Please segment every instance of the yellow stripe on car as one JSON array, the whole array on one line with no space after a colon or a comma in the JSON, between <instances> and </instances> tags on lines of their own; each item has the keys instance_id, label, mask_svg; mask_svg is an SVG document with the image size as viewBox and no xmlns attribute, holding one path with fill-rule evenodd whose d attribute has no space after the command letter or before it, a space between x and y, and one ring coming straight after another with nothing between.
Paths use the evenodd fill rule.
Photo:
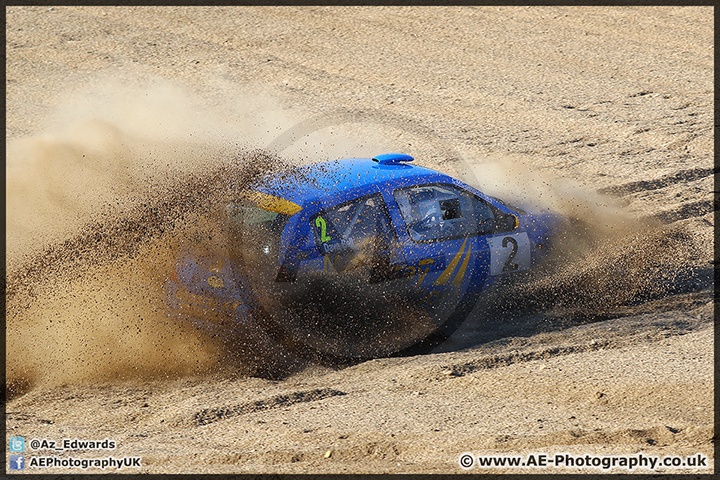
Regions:
<instances>
[{"instance_id":1,"label":"yellow stripe on car","mask_svg":"<svg viewBox=\"0 0 720 480\"><path fill-rule=\"evenodd\" d=\"M458 288L461 284L464 278L465 272L467 268L470 259L472 247L472 244L469 244L467 253L459 270L452 282L453 287Z\"/></svg>"},{"instance_id":2,"label":"yellow stripe on car","mask_svg":"<svg viewBox=\"0 0 720 480\"><path fill-rule=\"evenodd\" d=\"M443 285L447 283L450 279L454 270L460 261L465 250L465 247L467 243L468 238L467 235L460 249L450 263L434 283L434 285Z\"/></svg>"}]
</instances>

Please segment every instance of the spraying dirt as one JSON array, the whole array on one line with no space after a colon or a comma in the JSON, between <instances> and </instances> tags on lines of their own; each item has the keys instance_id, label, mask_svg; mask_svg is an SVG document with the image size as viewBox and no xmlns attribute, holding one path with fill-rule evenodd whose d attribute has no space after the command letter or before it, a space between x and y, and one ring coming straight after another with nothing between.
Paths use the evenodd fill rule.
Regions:
<instances>
[{"instance_id":1,"label":"spraying dirt","mask_svg":"<svg viewBox=\"0 0 720 480\"><path fill-rule=\"evenodd\" d=\"M27 165L47 193L37 198L27 192L28 179L9 175L11 202L31 211L13 211L10 220L15 240L11 247L7 284L8 386L11 396L39 383L55 385L88 380L169 377L233 369L246 374L272 371L278 360L276 348L254 349L254 362L241 357L251 346L237 339L222 342L167 314L165 286L183 249L191 247L213 258L227 258L229 252L222 208L250 182L262 175L288 168L294 163L262 152L237 152L232 159L221 159L222 148L210 153L203 145L165 145L166 156L191 165L189 156L202 154L206 167L204 171L177 171L175 175L147 173L155 166L141 163L153 143L143 142L113 125L86 120L62 137L27 139L11 147L13 165ZM497 317L519 312L563 312L564 317L599 318L626 304L656 298L678 290L677 281L703 253L693 238L680 230L663 228L659 222L641 221L612 204L612 199L598 195L592 200L564 183L538 177L521 187L510 179L531 177L518 160L506 159L493 165L493 173L483 164L484 191L512 202L538 198L534 206L562 213L569 223L556 239L551 263L519 285L504 285L499 298L493 297L492 315ZM299 324L323 302L313 298L347 298L337 312L326 311L318 318L328 318L332 325L348 323L340 311L352 312L351 316L365 319L359 334L374 335L369 318L391 306L379 303L350 282L336 285L318 282L284 301L275 321ZM41 238L57 238L41 253L32 255L38 245L27 238L39 234ZM328 325L327 340L341 341ZM425 320L418 316L404 322L422 324ZM396 307L411 316L412 306Z\"/></svg>"}]
</instances>

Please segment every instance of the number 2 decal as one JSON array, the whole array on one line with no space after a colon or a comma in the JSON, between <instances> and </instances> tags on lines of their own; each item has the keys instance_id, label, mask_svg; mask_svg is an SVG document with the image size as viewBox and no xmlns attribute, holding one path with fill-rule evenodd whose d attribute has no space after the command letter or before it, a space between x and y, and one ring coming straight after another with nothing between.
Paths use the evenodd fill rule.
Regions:
<instances>
[{"instance_id":1,"label":"number 2 decal","mask_svg":"<svg viewBox=\"0 0 720 480\"><path fill-rule=\"evenodd\" d=\"M518 264L512 262L516 255L518 250L518 244L516 240L512 237L505 237L502 241L502 246L505 248L509 242L512 244L512 251L508 256L503 267L503 271L513 271L519 268Z\"/></svg>"},{"instance_id":2,"label":"number 2 decal","mask_svg":"<svg viewBox=\"0 0 720 480\"><path fill-rule=\"evenodd\" d=\"M327 236L327 228L325 220L321 217L317 217L315 221L315 225L321 230L321 237L320 239L321 243L324 243L332 239L330 238L332 237Z\"/></svg>"},{"instance_id":3,"label":"number 2 decal","mask_svg":"<svg viewBox=\"0 0 720 480\"><path fill-rule=\"evenodd\" d=\"M527 270L529 269L531 264L530 243L528 236L526 232L501 235L488 237L488 244L490 248L490 275L494 276L499 275Z\"/></svg>"}]
</instances>

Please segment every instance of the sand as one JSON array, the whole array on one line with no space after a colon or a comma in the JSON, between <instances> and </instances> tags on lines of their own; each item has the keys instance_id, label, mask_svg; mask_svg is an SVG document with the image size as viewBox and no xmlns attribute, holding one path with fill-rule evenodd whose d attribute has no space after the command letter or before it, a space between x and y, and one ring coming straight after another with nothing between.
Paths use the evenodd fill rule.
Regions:
<instances>
[{"instance_id":1,"label":"sand","mask_svg":"<svg viewBox=\"0 0 720 480\"><path fill-rule=\"evenodd\" d=\"M712 473L714 464L713 313L713 9L709 7L22 7L7 7L7 323L7 435L35 439L115 440L115 450L26 451L26 459L54 454L60 458L141 457L141 466L120 469L121 473L601 473L608 471L592 466L460 467L460 455L531 455L707 457L707 466L635 468L630 473ZM258 336L254 355L240 355L162 313L162 276L180 243L203 241L214 186L229 168L244 169L262 148L293 164L398 151L414 155L416 162L457 176L493 194L534 203L580 221L581 230L563 238L561 262L541 274L489 290L457 332L431 354L377 359L346 367L323 366L280 356ZM79 469L27 467L25 473L70 473ZM280 374L267 366L280 359Z\"/></svg>"}]
</instances>

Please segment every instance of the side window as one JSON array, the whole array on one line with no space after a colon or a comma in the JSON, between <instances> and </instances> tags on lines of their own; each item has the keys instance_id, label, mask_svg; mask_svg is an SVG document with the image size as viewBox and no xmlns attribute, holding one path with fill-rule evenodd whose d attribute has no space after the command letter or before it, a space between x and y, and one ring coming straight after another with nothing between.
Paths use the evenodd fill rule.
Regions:
<instances>
[{"instance_id":1,"label":"side window","mask_svg":"<svg viewBox=\"0 0 720 480\"><path fill-rule=\"evenodd\" d=\"M416 242L424 242L457 238L463 237L467 235L478 235L491 233L494 229L496 216L493 207L466 191L450 185L426 185L395 190L393 194L402 214L412 240Z\"/></svg>"},{"instance_id":2,"label":"side window","mask_svg":"<svg viewBox=\"0 0 720 480\"><path fill-rule=\"evenodd\" d=\"M311 218L316 243L321 253L326 254L353 251L359 251L367 247L388 246L393 235L393 230L389 216L380 194L374 194L369 196L354 200L323 211Z\"/></svg>"}]
</instances>

